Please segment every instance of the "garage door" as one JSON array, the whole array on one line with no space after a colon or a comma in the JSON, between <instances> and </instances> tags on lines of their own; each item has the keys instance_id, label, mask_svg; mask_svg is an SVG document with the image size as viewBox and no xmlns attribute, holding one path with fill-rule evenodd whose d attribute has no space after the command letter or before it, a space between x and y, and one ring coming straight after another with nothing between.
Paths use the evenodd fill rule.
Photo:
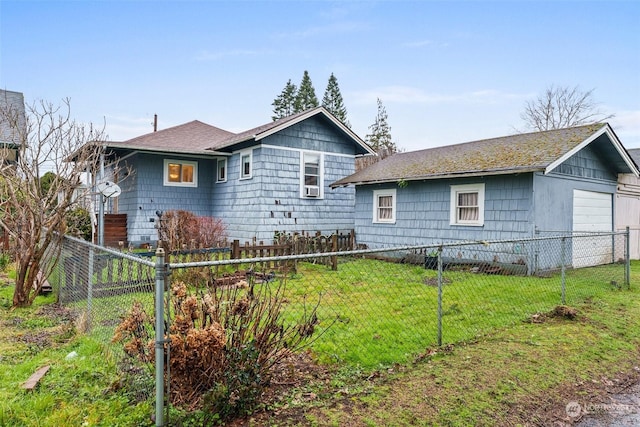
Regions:
<instances>
[{"instance_id":1,"label":"garage door","mask_svg":"<svg viewBox=\"0 0 640 427\"><path fill-rule=\"evenodd\" d=\"M613 228L612 194L578 190L574 190L573 199L573 231L578 234L582 232L597 232L602 231L611 232ZM573 264L574 268L611 263L613 255L613 240L611 236L600 236L602 237L573 238Z\"/></svg>"}]
</instances>

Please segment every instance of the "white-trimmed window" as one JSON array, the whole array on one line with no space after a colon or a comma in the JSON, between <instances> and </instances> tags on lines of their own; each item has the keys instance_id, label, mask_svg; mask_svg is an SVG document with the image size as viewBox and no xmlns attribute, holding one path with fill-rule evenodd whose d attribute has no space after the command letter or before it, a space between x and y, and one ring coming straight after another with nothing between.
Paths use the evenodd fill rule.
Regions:
<instances>
[{"instance_id":1,"label":"white-trimmed window","mask_svg":"<svg viewBox=\"0 0 640 427\"><path fill-rule=\"evenodd\" d=\"M197 187L197 162L178 160L164 159L164 186L174 186Z\"/></svg>"},{"instance_id":2,"label":"white-trimmed window","mask_svg":"<svg viewBox=\"0 0 640 427\"><path fill-rule=\"evenodd\" d=\"M227 180L227 160L228 159L224 158L222 159L218 159L217 162L217 177L216 181L219 182L226 182Z\"/></svg>"},{"instance_id":3,"label":"white-trimmed window","mask_svg":"<svg viewBox=\"0 0 640 427\"><path fill-rule=\"evenodd\" d=\"M301 175L301 196L304 198L312 198L317 199L323 197L323 172L322 161L323 157L321 153L301 152L301 169L303 172Z\"/></svg>"},{"instance_id":4,"label":"white-trimmed window","mask_svg":"<svg viewBox=\"0 0 640 427\"><path fill-rule=\"evenodd\" d=\"M395 223L396 219L396 189L388 189L384 190L373 190L373 223Z\"/></svg>"},{"instance_id":5,"label":"white-trimmed window","mask_svg":"<svg viewBox=\"0 0 640 427\"><path fill-rule=\"evenodd\" d=\"M240 153L240 179L248 179L252 177L252 150L248 151L244 151Z\"/></svg>"},{"instance_id":6,"label":"white-trimmed window","mask_svg":"<svg viewBox=\"0 0 640 427\"><path fill-rule=\"evenodd\" d=\"M484 226L484 214L485 186L484 182L479 184L455 185L451 185L451 199L450 222L451 225Z\"/></svg>"}]
</instances>

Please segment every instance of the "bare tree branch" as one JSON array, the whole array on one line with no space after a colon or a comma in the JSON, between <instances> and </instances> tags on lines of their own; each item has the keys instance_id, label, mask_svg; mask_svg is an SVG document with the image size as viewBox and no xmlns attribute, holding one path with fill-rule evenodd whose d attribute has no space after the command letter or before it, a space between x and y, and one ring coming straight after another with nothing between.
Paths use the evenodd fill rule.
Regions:
<instances>
[{"instance_id":1,"label":"bare tree branch","mask_svg":"<svg viewBox=\"0 0 640 427\"><path fill-rule=\"evenodd\" d=\"M541 131L564 128L605 121L615 116L613 114L607 115L598 109L598 104L592 99L594 89L583 91L577 86L572 88L568 87L556 87L552 85L546 89L544 94L534 100L526 102L521 117L528 130Z\"/></svg>"},{"instance_id":2,"label":"bare tree branch","mask_svg":"<svg viewBox=\"0 0 640 427\"><path fill-rule=\"evenodd\" d=\"M95 171L98 166L103 137L102 131L77 123L70 118L70 103L67 98L60 107L42 101L26 106L24 112L12 105L0 104L0 121L11 130L13 147L17 153L15 160L0 159L0 227L11 237L13 253L18 267L13 302L14 306L30 305L38 294L43 282L41 278L47 278L54 269L61 239L67 229L67 213L74 205L77 199L87 195L78 194L83 173ZM47 186L43 185L42 177L46 171L52 172Z\"/></svg>"}]
</instances>

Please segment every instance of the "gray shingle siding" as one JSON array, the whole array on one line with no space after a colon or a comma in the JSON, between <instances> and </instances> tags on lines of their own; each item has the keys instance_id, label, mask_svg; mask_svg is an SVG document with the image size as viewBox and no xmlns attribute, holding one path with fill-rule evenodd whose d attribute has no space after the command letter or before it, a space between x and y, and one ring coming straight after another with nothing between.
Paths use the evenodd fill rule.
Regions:
<instances>
[{"instance_id":1,"label":"gray shingle siding","mask_svg":"<svg viewBox=\"0 0 640 427\"><path fill-rule=\"evenodd\" d=\"M182 209L201 215L219 218L226 224L228 237L242 242L256 239L270 243L276 230L290 232L302 231L326 233L337 230L352 229L354 225L355 191L354 187L331 189L330 184L354 172L355 166L354 153L368 151L368 147L356 136L335 123L322 109L308 117L308 113L238 134L219 139L214 137L224 131L198 122L193 122L113 145L120 156L127 156L127 161L137 173L123 189L119 211L128 215L129 236L131 243L157 239L155 212ZM198 188L163 186L164 158L198 162ZM321 197L315 198L300 197L303 189L301 160L303 152L322 153L323 175ZM252 168L250 179L240 179L242 153L252 151ZM226 181L217 183L217 155L222 155L227 152ZM198 147L189 147L189 138L197 138ZM204 147L208 142L210 147L224 151L205 152ZM159 154L168 151L178 151L183 154L169 155ZM152 154L142 154L134 150L152 150ZM270 131L276 132L265 137Z\"/></svg>"},{"instance_id":2,"label":"gray shingle siding","mask_svg":"<svg viewBox=\"0 0 640 427\"><path fill-rule=\"evenodd\" d=\"M571 231L573 227L573 189L615 194L617 186L617 175L611 171L610 166L604 163L589 145L571 157L548 175L540 173L534 174L534 187L535 225L539 231Z\"/></svg>"},{"instance_id":3,"label":"gray shingle siding","mask_svg":"<svg viewBox=\"0 0 640 427\"><path fill-rule=\"evenodd\" d=\"M555 174L601 180L617 181L617 174L612 171L609 166L605 164L591 146L588 146L572 156L556 168L553 172Z\"/></svg>"},{"instance_id":4,"label":"gray shingle siding","mask_svg":"<svg viewBox=\"0 0 640 427\"><path fill-rule=\"evenodd\" d=\"M215 164L213 160L200 158L196 159L180 156L164 155L138 154L127 159L128 163L136 172L122 181L123 192L119 199L118 204L119 213L127 213L127 225L129 232L129 239L132 244L157 240L156 219L156 211L181 210L187 210L199 216L210 216L211 195L210 188L214 179ZM198 184L197 188L168 186L163 185L165 159L195 161L198 165Z\"/></svg>"},{"instance_id":5,"label":"gray shingle siding","mask_svg":"<svg viewBox=\"0 0 640 427\"><path fill-rule=\"evenodd\" d=\"M489 240L531 236L533 230L530 212L532 204L532 174L510 175L479 178L415 181L403 188L389 184L377 186L371 185L358 187L356 194L356 234L358 242L373 247L420 244L427 244L459 240ZM451 185L475 184L485 182L485 198L484 227L470 226L450 225L450 209ZM373 189L396 188L396 224L378 224L372 222L373 200Z\"/></svg>"},{"instance_id":6,"label":"gray shingle siding","mask_svg":"<svg viewBox=\"0 0 640 427\"><path fill-rule=\"evenodd\" d=\"M263 144L274 145L296 149L323 152L329 152L348 155L354 155L354 150L353 143L332 127L327 126L325 121L319 117L315 116L283 130L260 141ZM340 178L342 178L347 175L341 175ZM353 173L354 169L349 173Z\"/></svg>"},{"instance_id":7,"label":"gray shingle siding","mask_svg":"<svg viewBox=\"0 0 640 427\"><path fill-rule=\"evenodd\" d=\"M235 154L228 160L229 180L225 183L219 183L215 185L213 209L214 216L224 219L228 227L229 238L247 242L255 237L259 241L271 242L275 231L317 231L328 232L338 229L352 229L354 225L353 217L355 198L353 188L329 189L330 183L354 170L354 159L349 156L338 156L324 152L324 197L320 199L300 198L301 150L283 149L271 146L253 149L252 179L240 180L240 153Z\"/></svg>"},{"instance_id":8,"label":"gray shingle siding","mask_svg":"<svg viewBox=\"0 0 640 427\"><path fill-rule=\"evenodd\" d=\"M535 231L572 231L574 189L614 194L616 190L616 176L591 147L586 147L547 175L540 172L470 178L411 181L405 189L393 184L358 186L356 196L356 233L358 242L373 247L413 244L425 244L458 240L485 240L526 238L534 235ZM450 225L450 186L485 182L484 227ZM396 224L376 224L372 222L373 189L396 188Z\"/></svg>"}]
</instances>

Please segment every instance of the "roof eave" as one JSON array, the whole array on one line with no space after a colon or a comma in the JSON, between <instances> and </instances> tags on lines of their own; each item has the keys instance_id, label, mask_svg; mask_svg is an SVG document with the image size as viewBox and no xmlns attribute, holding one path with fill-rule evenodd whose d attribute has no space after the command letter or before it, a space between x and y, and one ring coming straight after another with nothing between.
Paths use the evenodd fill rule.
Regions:
<instances>
[{"instance_id":1,"label":"roof eave","mask_svg":"<svg viewBox=\"0 0 640 427\"><path fill-rule=\"evenodd\" d=\"M590 144L605 133L616 150L634 175L636 177L640 177L640 172L624 147L613 130L608 123L604 123L603 126L582 142L572 149L551 163L545 168L544 173L546 175L550 173L572 156Z\"/></svg>"},{"instance_id":2,"label":"roof eave","mask_svg":"<svg viewBox=\"0 0 640 427\"><path fill-rule=\"evenodd\" d=\"M194 155L212 157L224 156L227 157L232 154L207 149L197 150L164 149L151 148L147 147L112 144L105 144L105 149L122 150L127 150L133 152L140 152L156 154L160 155L169 154Z\"/></svg>"},{"instance_id":3,"label":"roof eave","mask_svg":"<svg viewBox=\"0 0 640 427\"><path fill-rule=\"evenodd\" d=\"M608 135L614 144L614 146L621 156L635 177L638 178L640 177L640 170L636 164L633 160L628 152L624 147L612 128L607 123L606 130Z\"/></svg>"},{"instance_id":4,"label":"roof eave","mask_svg":"<svg viewBox=\"0 0 640 427\"><path fill-rule=\"evenodd\" d=\"M486 170L469 172L436 174L405 178L400 178L360 181L353 181L337 184L339 181L330 185L331 188L344 187L351 185L357 186L360 185L367 185L391 183L395 183L399 181L420 181L442 179L462 178L471 177L486 176L505 175L527 173L540 172L544 171L544 168L538 167L526 167L524 168L514 168L499 170Z\"/></svg>"}]
</instances>

